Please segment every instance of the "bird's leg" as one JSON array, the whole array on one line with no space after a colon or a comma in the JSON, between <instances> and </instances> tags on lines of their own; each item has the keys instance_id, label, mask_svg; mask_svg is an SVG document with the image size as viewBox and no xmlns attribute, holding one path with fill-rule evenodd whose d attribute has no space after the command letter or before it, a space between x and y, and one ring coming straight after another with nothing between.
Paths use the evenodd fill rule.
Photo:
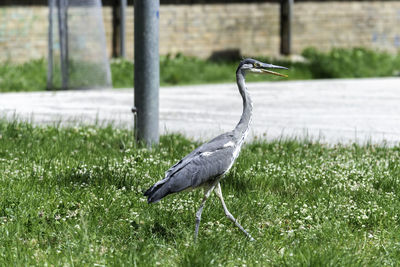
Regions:
<instances>
[{"instance_id":1,"label":"bird's leg","mask_svg":"<svg viewBox=\"0 0 400 267\"><path fill-rule=\"evenodd\" d=\"M215 191L220 200L224 210L225 214L229 220L230 219L233 223L234 222L237 227L252 241L256 240L241 226L229 211L226 206L224 201L221 189L220 183L218 183L215 189Z\"/></svg>"},{"instance_id":2,"label":"bird's leg","mask_svg":"<svg viewBox=\"0 0 400 267\"><path fill-rule=\"evenodd\" d=\"M206 189L205 190L204 196L199 208L197 212L196 213L196 217L195 221L196 223L195 228L195 232L194 241L196 242L198 234L200 222L201 220L201 216L204 205L206 201L209 197L211 193L215 187L215 184L212 185Z\"/></svg>"}]
</instances>

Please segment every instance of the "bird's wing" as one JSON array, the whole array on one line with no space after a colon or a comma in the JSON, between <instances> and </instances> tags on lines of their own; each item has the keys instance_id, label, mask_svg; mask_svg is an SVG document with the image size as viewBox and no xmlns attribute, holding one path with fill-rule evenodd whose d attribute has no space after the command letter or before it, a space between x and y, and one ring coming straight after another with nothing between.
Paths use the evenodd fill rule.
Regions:
<instances>
[{"instance_id":1,"label":"bird's wing","mask_svg":"<svg viewBox=\"0 0 400 267\"><path fill-rule=\"evenodd\" d=\"M191 187L194 188L212 180L226 172L232 164L235 145L233 141L233 137L230 133L226 133L215 138L209 142L204 144L196 149L181 160L167 171L165 178L159 181L147 190L143 195L148 196L148 202L157 202L166 195L184 190Z\"/></svg>"},{"instance_id":2,"label":"bird's wing","mask_svg":"<svg viewBox=\"0 0 400 267\"><path fill-rule=\"evenodd\" d=\"M179 192L189 188L195 188L204 184L213 182L218 177L225 173L229 168L233 160L233 153L234 147L221 147L223 148L213 151L207 151L195 154L190 158L188 158L185 165L181 164L179 169L175 168L174 172L170 172L169 176L158 182L145 192L144 196L148 196L148 203L157 202L168 194Z\"/></svg>"},{"instance_id":3,"label":"bird's wing","mask_svg":"<svg viewBox=\"0 0 400 267\"><path fill-rule=\"evenodd\" d=\"M225 173L230 167L233 160L233 147L223 147L213 151L207 151L201 152L193 156L185 165L171 173L167 183L171 193L182 191L190 187L195 188L205 183L212 182L216 178Z\"/></svg>"},{"instance_id":4,"label":"bird's wing","mask_svg":"<svg viewBox=\"0 0 400 267\"><path fill-rule=\"evenodd\" d=\"M220 135L209 141L209 142L205 143L198 147L175 164L168 170L165 173L165 178L167 178L190 162L195 156L205 152L209 152L216 151L225 147L230 147L234 145L233 138L233 133L229 132Z\"/></svg>"}]
</instances>

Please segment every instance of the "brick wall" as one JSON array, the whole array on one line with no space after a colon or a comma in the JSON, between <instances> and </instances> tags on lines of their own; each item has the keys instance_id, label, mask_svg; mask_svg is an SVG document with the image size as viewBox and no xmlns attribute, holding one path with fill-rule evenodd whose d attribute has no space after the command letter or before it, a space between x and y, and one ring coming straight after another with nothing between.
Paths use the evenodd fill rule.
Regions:
<instances>
[{"instance_id":1,"label":"brick wall","mask_svg":"<svg viewBox=\"0 0 400 267\"><path fill-rule=\"evenodd\" d=\"M322 50L327 50L333 47L346 47L363 46L375 49L386 50L393 53L400 51L400 1L365 1L360 2L324 2L318 3L308 2L304 2L294 5L294 14L293 35L292 44L295 52L299 53L306 47L311 45L317 47Z\"/></svg>"},{"instance_id":2,"label":"brick wall","mask_svg":"<svg viewBox=\"0 0 400 267\"><path fill-rule=\"evenodd\" d=\"M243 54L259 55L268 53L277 54L279 50L279 4L252 4L204 5L162 5L160 8L160 54L166 54L170 53L175 54L179 52L189 55L204 57L208 57L214 52L230 49L240 49ZM127 14L127 27L126 38L128 43L126 47L128 57L133 59L133 9L129 7ZM103 14L105 22L107 35L111 36L112 24L111 8L106 7ZM108 46L111 47L111 38L109 38Z\"/></svg>"},{"instance_id":3,"label":"brick wall","mask_svg":"<svg viewBox=\"0 0 400 267\"><path fill-rule=\"evenodd\" d=\"M22 62L34 58L41 58L47 56L47 24L48 12L47 8L39 7L31 7L27 8L21 7L0 7L0 61L15 61Z\"/></svg>"},{"instance_id":4,"label":"brick wall","mask_svg":"<svg viewBox=\"0 0 400 267\"><path fill-rule=\"evenodd\" d=\"M243 4L181 5L161 5L160 10L160 54L181 52L187 55L192 55L202 57L208 57L215 52L239 49L243 55L277 55L279 51L279 3L260 3ZM387 50L394 53L400 50L400 1L383 1L339 2L295 2L294 11L292 37L292 48L294 53L300 53L305 47L314 46L322 50L328 50L333 47L346 47L363 46L375 49ZM10 60L19 62L47 56L47 21L48 11L46 7L0 7L0 61ZM133 58L133 9L130 5L127 11L127 42L126 46L128 58ZM105 7L103 12L106 31L108 48L111 49L112 12L110 7Z\"/></svg>"}]
</instances>

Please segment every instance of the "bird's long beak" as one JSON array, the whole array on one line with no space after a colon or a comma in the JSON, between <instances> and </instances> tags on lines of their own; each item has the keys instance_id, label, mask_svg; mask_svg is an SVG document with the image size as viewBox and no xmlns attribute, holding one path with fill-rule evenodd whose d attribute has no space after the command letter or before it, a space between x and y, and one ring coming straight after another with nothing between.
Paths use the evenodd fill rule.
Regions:
<instances>
[{"instance_id":1,"label":"bird's long beak","mask_svg":"<svg viewBox=\"0 0 400 267\"><path fill-rule=\"evenodd\" d=\"M268 69L274 68L275 69L285 69L287 70L288 68L271 64L267 64L265 63L260 66L262 67L256 70L259 70L259 73L270 74L283 77L288 77L288 75L282 74Z\"/></svg>"}]
</instances>

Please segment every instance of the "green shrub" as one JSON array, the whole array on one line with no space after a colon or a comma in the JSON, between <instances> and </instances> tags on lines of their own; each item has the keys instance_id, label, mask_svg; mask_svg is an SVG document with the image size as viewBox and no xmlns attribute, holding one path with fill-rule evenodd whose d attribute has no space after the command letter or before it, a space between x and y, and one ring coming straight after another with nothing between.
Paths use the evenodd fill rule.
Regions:
<instances>
[{"instance_id":1,"label":"green shrub","mask_svg":"<svg viewBox=\"0 0 400 267\"><path fill-rule=\"evenodd\" d=\"M336 48L326 53L317 51L315 48L308 48L303 51L302 55L306 58L309 63L309 67L313 78L348 78L371 77L380 77L397 75L400 70L400 54L396 56L390 54L386 52L377 52L363 48L343 49L345 48Z\"/></svg>"},{"instance_id":2,"label":"green shrub","mask_svg":"<svg viewBox=\"0 0 400 267\"><path fill-rule=\"evenodd\" d=\"M134 75L134 67L133 62L128 60L122 59L115 59L111 60L111 70L113 87L116 88L129 87L133 87Z\"/></svg>"},{"instance_id":3,"label":"green shrub","mask_svg":"<svg viewBox=\"0 0 400 267\"><path fill-rule=\"evenodd\" d=\"M0 65L0 92L15 91L37 91L46 89L47 66L47 62L43 59L38 60L32 60L22 64L17 64L9 62L6 62Z\"/></svg>"},{"instance_id":4,"label":"green shrub","mask_svg":"<svg viewBox=\"0 0 400 267\"><path fill-rule=\"evenodd\" d=\"M395 76L400 76L400 54L394 55L384 52L379 52L363 48L346 49L342 48L335 48L328 52L321 52L313 48L306 48L302 54L306 61L297 62L286 59L274 60L265 56L254 57L262 61L288 67L289 71L282 71L290 76L286 78L269 75L248 75L247 81L264 81L332 78L349 78ZM181 54L160 56L160 86L174 85L235 82L235 72L238 61L226 60L208 60L185 56ZM0 65L0 92L17 91L40 91L46 89L47 63L44 59L28 61L23 64L18 64L7 62ZM134 64L131 60L119 59L112 59L111 64L111 71L114 88L133 87L134 79ZM87 79L82 73L78 72L74 80ZM74 67L82 67L75 64Z\"/></svg>"},{"instance_id":5,"label":"green shrub","mask_svg":"<svg viewBox=\"0 0 400 267\"><path fill-rule=\"evenodd\" d=\"M182 54L178 54L174 57L169 55L160 58L160 74L161 78L160 82L163 85L192 84L226 82L231 82L235 80L234 72L235 66L228 62L215 62L192 57L183 56Z\"/></svg>"}]
</instances>

